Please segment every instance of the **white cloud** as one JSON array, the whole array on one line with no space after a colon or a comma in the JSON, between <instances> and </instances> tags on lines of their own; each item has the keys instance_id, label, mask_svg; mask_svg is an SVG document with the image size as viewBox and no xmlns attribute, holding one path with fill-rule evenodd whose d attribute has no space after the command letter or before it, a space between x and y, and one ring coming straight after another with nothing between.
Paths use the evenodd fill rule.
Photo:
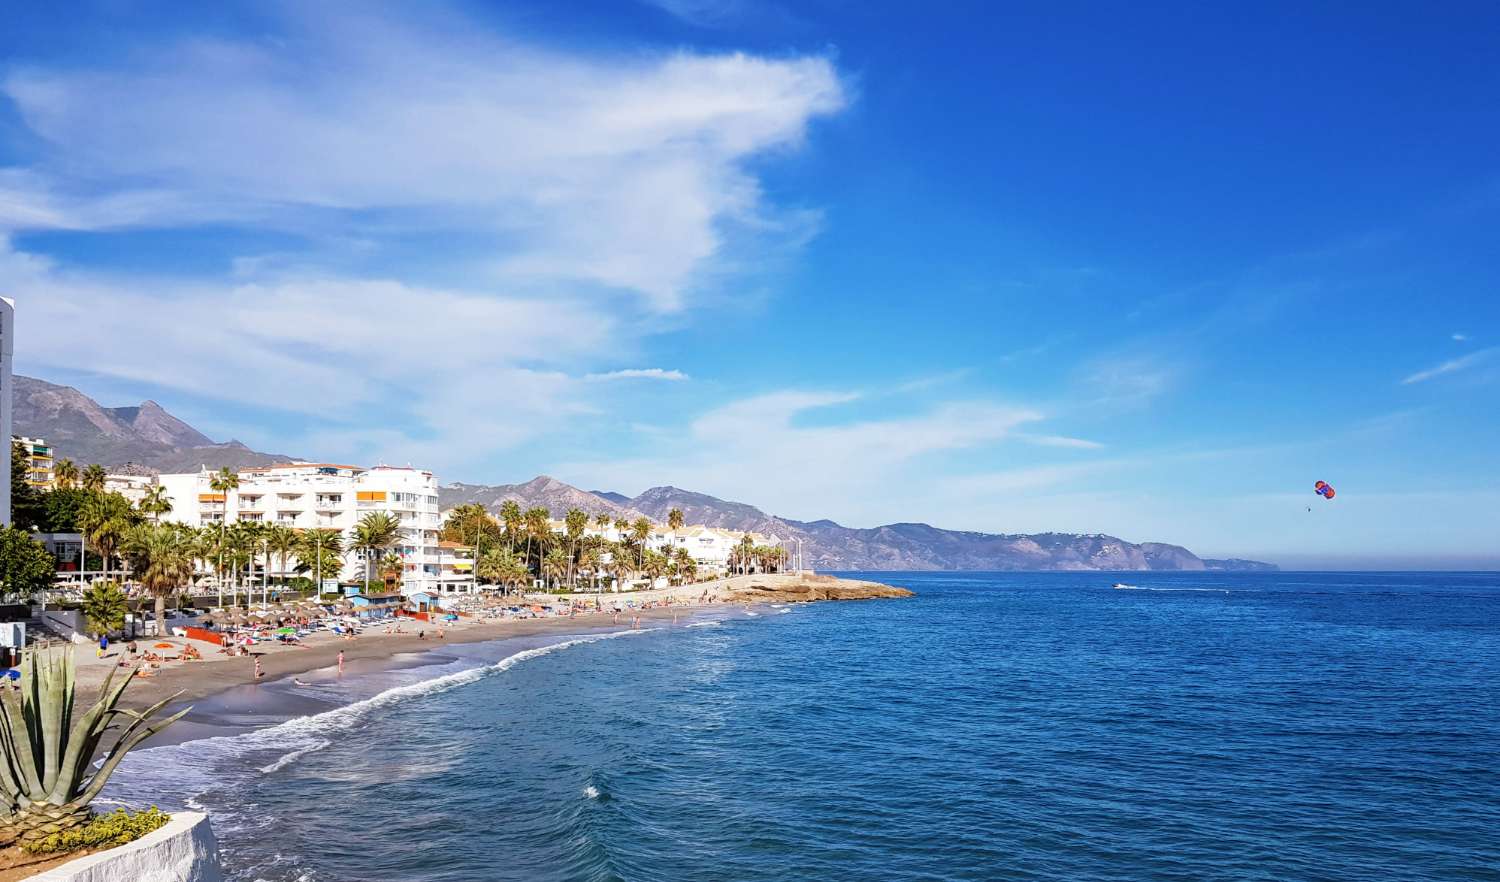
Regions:
<instances>
[{"instance_id":1,"label":"white cloud","mask_svg":"<svg viewBox=\"0 0 1500 882\"><path fill-rule=\"evenodd\" d=\"M1106 445L1090 440L1066 436L1052 435L1023 435L1018 437L1032 444L1049 447L1090 450L1101 449Z\"/></svg>"},{"instance_id":2,"label":"white cloud","mask_svg":"<svg viewBox=\"0 0 1500 882\"><path fill-rule=\"evenodd\" d=\"M646 368L644 369L623 369L600 373L593 373L585 375L584 379L589 381L602 382L617 380L639 379L669 381L685 381L689 379L688 375L676 369Z\"/></svg>"},{"instance_id":3,"label":"white cloud","mask_svg":"<svg viewBox=\"0 0 1500 882\"><path fill-rule=\"evenodd\" d=\"M1450 338L1457 342L1465 342L1469 340L1469 336L1463 333L1453 333Z\"/></svg>"},{"instance_id":4,"label":"white cloud","mask_svg":"<svg viewBox=\"0 0 1500 882\"><path fill-rule=\"evenodd\" d=\"M600 54L542 48L490 32L437 6L344 8L280 5L267 32L247 40L183 39L122 47L109 61L16 65L0 75L0 101L11 101L40 149L31 165L0 168L0 291L17 298L25 340L18 359L25 370L85 372L231 404L298 414L243 438L285 452L365 460L418 461L451 473L488 463L496 451L542 436L611 406L601 380L687 380L685 372L661 368L607 369L640 354L648 337L689 320L666 317L772 244L795 245L816 225L817 213L801 206L784 212L764 198L749 163L799 146L809 123L844 106L845 88L828 58L675 52ZM8 234L26 231L200 230L212 225L278 234L274 253L225 255L225 271L186 274L170 263L159 273L84 268L13 248ZM222 420L242 429L243 414Z\"/></svg>"},{"instance_id":5,"label":"white cloud","mask_svg":"<svg viewBox=\"0 0 1500 882\"><path fill-rule=\"evenodd\" d=\"M1492 347L1476 351L1461 357L1445 361L1433 367L1416 372L1404 378L1400 383L1407 385L1428 381L1438 377L1472 368L1484 362L1496 352L1500 351L1500 347Z\"/></svg>"},{"instance_id":6,"label":"white cloud","mask_svg":"<svg viewBox=\"0 0 1500 882\"><path fill-rule=\"evenodd\" d=\"M798 145L811 119L843 107L844 87L825 57L761 58L743 54L586 57L530 47L458 22L422 23L327 15L308 7L291 7L282 40L234 43L201 39L139 49L132 62L108 68L23 67L12 71L0 86L50 151L37 168L5 170L0 179L0 226L71 229L234 221L297 231L365 225L382 232L451 229L482 240L474 263L515 284L554 286L562 282L635 292L659 310L680 308L697 275L738 229L762 234L778 222L744 163L754 155Z\"/></svg>"},{"instance_id":7,"label":"white cloud","mask_svg":"<svg viewBox=\"0 0 1500 882\"><path fill-rule=\"evenodd\" d=\"M830 407L858 403L862 396L849 392L782 391L739 400L702 414L682 433L653 442L651 457L624 460L559 463L554 471L572 481L592 485L644 490L643 481L670 483L733 499L749 500L769 511L795 516L854 516L885 509L884 488L922 457L955 456L990 447L1016 435L1018 427L1044 419L1038 410L980 402L948 402L916 415L825 424L817 421Z\"/></svg>"}]
</instances>

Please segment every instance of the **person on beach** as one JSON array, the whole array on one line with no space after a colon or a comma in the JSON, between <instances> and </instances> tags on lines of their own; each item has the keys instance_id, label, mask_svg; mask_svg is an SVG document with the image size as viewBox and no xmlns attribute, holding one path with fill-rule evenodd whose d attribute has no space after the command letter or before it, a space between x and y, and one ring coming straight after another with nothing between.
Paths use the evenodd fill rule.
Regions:
<instances>
[{"instance_id":1,"label":"person on beach","mask_svg":"<svg viewBox=\"0 0 1500 882\"><path fill-rule=\"evenodd\" d=\"M632 620L632 629L639 629L640 625L640 619L639 615L635 615Z\"/></svg>"},{"instance_id":2,"label":"person on beach","mask_svg":"<svg viewBox=\"0 0 1500 882\"><path fill-rule=\"evenodd\" d=\"M254 680L259 681L264 675L259 654L254 657Z\"/></svg>"},{"instance_id":3,"label":"person on beach","mask_svg":"<svg viewBox=\"0 0 1500 882\"><path fill-rule=\"evenodd\" d=\"M339 650L337 658L338 675L342 676L344 669L344 650Z\"/></svg>"},{"instance_id":4,"label":"person on beach","mask_svg":"<svg viewBox=\"0 0 1500 882\"><path fill-rule=\"evenodd\" d=\"M103 658L108 648L108 639L107 635L101 634L99 642L99 646L95 656L98 658Z\"/></svg>"}]
</instances>

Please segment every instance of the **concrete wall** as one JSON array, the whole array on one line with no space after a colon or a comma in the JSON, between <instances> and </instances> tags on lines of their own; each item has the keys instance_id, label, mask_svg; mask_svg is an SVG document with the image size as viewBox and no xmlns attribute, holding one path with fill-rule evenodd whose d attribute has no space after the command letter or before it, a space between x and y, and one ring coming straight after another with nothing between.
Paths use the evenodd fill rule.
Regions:
<instances>
[{"instance_id":1,"label":"concrete wall","mask_svg":"<svg viewBox=\"0 0 1500 882\"><path fill-rule=\"evenodd\" d=\"M216 841L205 814L191 812L175 812L167 825L130 844L74 860L32 878L28 882L222 882L223 878L218 861Z\"/></svg>"},{"instance_id":2,"label":"concrete wall","mask_svg":"<svg viewBox=\"0 0 1500 882\"><path fill-rule=\"evenodd\" d=\"M69 610L50 608L40 613L39 617L61 636L68 637L75 633L85 633L86 629L83 614L80 610Z\"/></svg>"}]
</instances>

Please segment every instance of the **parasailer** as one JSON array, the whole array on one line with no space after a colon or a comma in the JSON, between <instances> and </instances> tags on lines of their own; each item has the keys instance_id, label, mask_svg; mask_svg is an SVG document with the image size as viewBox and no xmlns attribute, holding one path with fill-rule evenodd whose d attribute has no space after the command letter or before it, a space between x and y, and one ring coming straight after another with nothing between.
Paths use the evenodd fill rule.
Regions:
<instances>
[{"instance_id":1,"label":"parasailer","mask_svg":"<svg viewBox=\"0 0 1500 882\"><path fill-rule=\"evenodd\" d=\"M1335 490L1331 485L1319 479L1315 484L1315 492L1327 500L1332 500L1335 496Z\"/></svg>"}]
</instances>

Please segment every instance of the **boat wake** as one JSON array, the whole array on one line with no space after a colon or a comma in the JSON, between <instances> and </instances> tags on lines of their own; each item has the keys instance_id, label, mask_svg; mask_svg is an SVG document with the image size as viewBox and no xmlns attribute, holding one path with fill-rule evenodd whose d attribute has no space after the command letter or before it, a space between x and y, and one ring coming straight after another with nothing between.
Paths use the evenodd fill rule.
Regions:
<instances>
[{"instance_id":1,"label":"boat wake","mask_svg":"<svg viewBox=\"0 0 1500 882\"><path fill-rule=\"evenodd\" d=\"M1156 587L1115 584L1112 589L1117 590L1152 591L1159 592L1191 592L1231 594L1228 589L1182 587L1178 588L1170 587Z\"/></svg>"}]
</instances>

